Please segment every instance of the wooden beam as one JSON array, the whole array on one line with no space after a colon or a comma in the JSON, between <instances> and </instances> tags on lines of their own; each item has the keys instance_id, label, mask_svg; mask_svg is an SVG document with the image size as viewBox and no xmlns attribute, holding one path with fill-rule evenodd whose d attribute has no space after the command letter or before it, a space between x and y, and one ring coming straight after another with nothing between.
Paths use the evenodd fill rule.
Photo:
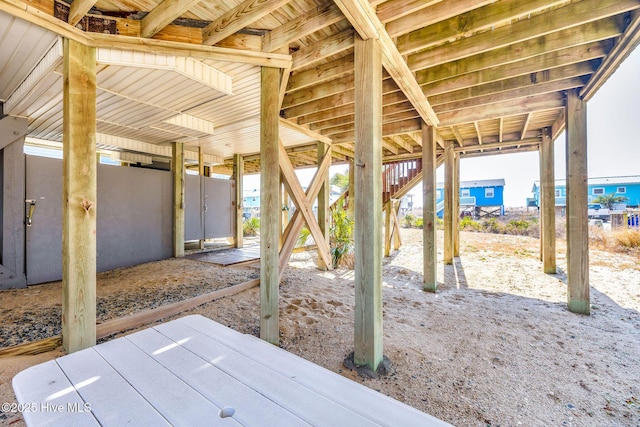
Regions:
<instances>
[{"instance_id":1,"label":"wooden beam","mask_svg":"<svg viewBox=\"0 0 640 427\"><path fill-rule=\"evenodd\" d=\"M569 310L576 313L590 314L589 266L588 211L588 179L587 156L587 115L586 102L580 99L577 90L567 91L566 168L567 195L566 200L567 226L567 270L568 304Z\"/></svg>"},{"instance_id":2,"label":"wooden beam","mask_svg":"<svg viewBox=\"0 0 640 427\"><path fill-rule=\"evenodd\" d=\"M185 227L185 173L184 150L184 143L180 142L172 142L172 161L171 165L173 180L173 257L184 257Z\"/></svg>"},{"instance_id":3,"label":"wooden beam","mask_svg":"<svg viewBox=\"0 0 640 427\"><path fill-rule=\"evenodd\" d=\"M471 108L448 112L440 114L441 123L440 127L472 123L475 121L488 120L493 119L498 116L511 116L521 114L526 114L530 112L559 109L564 107L564 101L561 93L550 93L526 98L506 101L500 104L496 104L490 108L485 108L481 110Z\"/></svg>"},{"instance_id":4,"label":"wooden beam","mask_svg":"<svg viewBox=\"0 0 640 427\"><path fill-rule=\"evenodd\" d=\"M613 49L599 67L596 72L587 83L580 93L581 98L586 101L590 100L597 90L602 86L621 64L640 43L640 13L636 12L633 19L620 39L618 39Z\"/></svg>"},{"instance_id":5,"label":"wooden beam","mask_svg":"<svg viewBox=\"0 0 640 427\"><path fill-rule=\"evenodd\" d=\"M141 31L140 36L144 38L150 38L182 15L194 5L198 3L200 0L164 0L154 8L145 16L141 19Z\"/></svg>"},{"instance_id":6,"label":"wooden beam","mask_svg":"<svg viewBox=\"0 0 640 427\"><path fill-rule=\"evenodd\" d=\"M305 37L310 34L317 32L344 19L343 15L336 5L332 2L328 2L316 8L306 12L295 19L288 21L283 25L272 30L265 34L263 40L263 50L267 52L271 52L281 47L286 46L295 41Z\"/></svg>"},{"instance_id":7,"label":"wooden beam","mask_svg":"<svg viewBox=\"0 0 640 427\"><path fill-rule=\"evenodd\" d=\"M454 40L464 37L469 34L473 34L492 29L502 22L512 22L519 18L525 18L531 14L566 3L562 0L531 0L527 1L517 0L503 0L499 2L494 2L429 25L424 25L419 29L398 37L398 48L404 56L412 53L445 43L450 40Z\"/></svg>"},{"instance_id":8,"label":"wooden beam","mask_svg":"<svg viewBox=\"0 0 640 427\"><path fill-rule=\"evenodd\" d=\"M285 229L283 237L283 244L280 252L279 261L280 276L281 278L289 259L293 251L304 223L304 220L300 212L296 210L289 223ZM307 201L311 201L317 198L323 184L323 178L328 172L331 162L331 156L327 155L318 166L316 171L306 192Z\"/></svg>"},{"instance_id":9,"label":"wooden beam","mask_svg":"<svg viewBox=\"0 0 640 427\"><path fill-rule=\"evenodd\" d=\"M566 67L561 67L544 74L550 81L531 82L530 76L523 76L448 93L440 96L432 97L438 101L447 99L452 101L439 105L434 105L434 109L440 114L466 108L484 108L491 105L524 98L581 87L585 84L582 75L587 75L592 72L591 64L585 63ZM579 75L575 77L570 77L575 74Z\"/></svg>"},{"instance_id":10,"label":"wooden beam","mask_svg":"<svg viewBox=\"0 0 640 427\"><path fill-rule=\"evenodd\" d=\"M482 133L480 129L480 125L478 121L475 121L473 122L475 130L479 145L482 145L483 141Z\"/></svg>"},{"instance_id":11,"label":"wooden beam","mask_svg":"<svg viewBox=\"0 0 640 427\"><path fill-rule=\"evenodd\" d=\"M438 119L404 59L370 5L367 0L334 0L338 6L363 39L374 39L382 52L383 64L386 70L419 113L422 119L430 125L438 126Z\"/></svg>"},{"instance_id":12,"label":"wooden beam","mask_svg":"<svg viewBox=\"0 0 640 427\"><path fill-rule=\"evenodd\" d=\"M90 10L95 4L97 0L73 0L71 3L68 18L68 24L75 27L80 21Z\"/></svg>"},{"instance_id":13,"label":"wooden beam","mask_svg":"<svg viewBox=\"0 0 640 427\"><path fill-rule=\"evenodd\" d=\"M504 140L501 142L492 142L488 143L486 142L480 145L467 145L463 147L458 147L454 148L454 152L459 153L464 153L473 150L487 149L506 148L512 146L538 146L541 141L541 138L537 137L535 138L529 138L522 140L519 139L515 140Z\"/></svg>"},{"instance_id":14,"label":"wooden beam","mask_svg":"<svg viewBox=\"0 0 640 427\"><path fill-rule=\"evenodd\" d=\"M280 169L285 187L291 196L297 208L301 213L305 221L318 248L319 255L323 260L328 269L331 269L332 263L329 245L313 213L312 202L307 199L295 173L293 166L281 141L279 144L279 161Z\"/></svg>"},{"instance_id":15,"label":"wooden beam","mask_svg":"<svg viewBox=\"0 0 640 427\"><path fill-rule=\"evenodd\" d=\"M444 265L453 265L453 217L454 201L453 197L455 172L454 171L454 163L455 159L453 141L445 141L445 171L444 194Z\"/></svg>"},{"instance_id":16,"label":"wooden beam","mask_svg":"<svg viewBox=\"0 0 640 427\"><path fill-rule=\"evenodd\" d=\"M211 60L229 62L236 62L244 64L282 68L291 67L291 57L287 55L226 48L214 46L196 45L189 43L175 42L163 40L138 38L124 36L95 33L91 33L91 39L86 43L94 47L102 47L113 48L145 53L151 51L157 54L164 54L190 57L200 60Z\"/></svg>"},{"instance_id":17,"label":"wooden beam","mask_svg":"<svg viewBox=\"0 0 640 427\"><path fill-rule=\"evenodd\" d=\"M574 33L583 32L582 25L639 8L640 6L636 0L584 0L579 2L571 3L566 6L544 13L489 31L419 52L408 57L407 62L413 71L457 60L481 53L508 46L512 44L568 29Z\"/></svg>"},{"instance_id":18,"label":"wooden beam","mask_svg":"<svg viewBox=\"0 0 640 427\"><path fill-rule=\"evenodd\" d=\"M329 174L325 173L324 175L318 177L323 183L317 199L317 215L319 227L327 247L329 247L330 239L330 215L329 211L330 199L330 189ZM331 157L332 146L319 142L317 144L317 164L320 165L326 156ZM331 256L330 258L330 263L326 264L318 248L318 268L322 270L329 270L333 268Z\"/></svg>"},{"instance_id":19,"label":"wooden beam","mask_svg":"<svg viewBox=\"0 0 640 427\"><path fill-rule=\"evenodd\" d=\"M401 18L405 16L413 14L423 9L438 3L441 0L389 0L384 2L376 8L376 13L379 19L384 23Z\"/></svg>"},{"instance_id":20,"label":"wooden beam","mask_svg":"<svg viewBox=\"0 0 640 427\"><path fill-rule=\"evenodd\" d=\"M380 216L382 209L381 197L382 185L382 152L381 148L382 134L381 116L382 112L382 54L379 44L373 39L364 40L356 36L355 41L355 65L356 87L355 110L356 114L355 151L355 228L354 236L355 246L355 340L354 363L361 366L366 366L375 372L383 359L382 300L382 242ZM344 12L344 4L340 1L339 5Z\"/></svg>"},{"instance_id":21,"label":"wooden beam","mask_svg":"<svg viewBox=\"0 0 640 427\"><path fill-rule=\"evenodd\" d=\"M96 70L95 49L66 38L63 42L63 211L62 238L62 324L63 346L68 353L78 351L96 345L96 230L97 194L97 170L95 137L96 133Z\"/></svg>"},{"instance_id":22,"label":"wooden beam","mask_svg":"<svg viewBox=\"0 0 640 427\"><path fill-rule=\"evenodd\" d=\"M541 207L540 207L542 251L543 271L547 274L556 274L556 234L555 217L555 188L554 165L554 143L551 137L551 128L543 128L542 132L543 134L540 146L540 195Z\"/></svg>"},{"instance_id":23,"label":"wooden beam","mask_svg":"<svg viewBox=\"0 0 640 427\"><path fill-rule=\"evenodd\" d=\"M464 147L464 143L463 138L457 126L452 126L451 129L455 137L457 142L460 147Z\"/></svg>"},{"instance_id":24,"label":"wooden beam","mask_svg":"<svg viewBox=\"0 0 640 427\"><path fill-rule=\"evenodd\" d=\"M287 90L290 93L310 87L324 82L342 78L353 73L354 69L353 56L351 55L323 64L310 69L293 74L290 78Z\"/></svg>"},{"instance_id":25,"label":"wooden beam","mask_svg":"<svg viewBox=\"0 0 640 427\"><path fill-rule=\"evenodd\" d=\"M391 252L392 237L391 228L392 224L391 221L392 203L390 198L384 205L383 209L385 213L385 222L384 227L385 225L384 244L384 257L389 257Z\"/></svg>"},{"instance_id":26,"label":"wooden beam","mask_svg":"<svg viewBox=\"0 0 640 427\"><path fill-rule=\"evenodd\" d=\"M520 139L523 140L525 139L528 128L532 117L532 113L531 112L526 114L524 123L521 131L521 135Z\"/></svg>"},{"instance_id":27,"label":"wooden beam","mask_svg":"<svg viewBox=\"0 0 640 427\"><path fill-rule=\"evenodd\" d=\"M327 37L316 43L302 48L292 55L293 62L292 69L294 71L300 68L306 67L313 63L323 59L340 53L349 49L353 48L354 31L351 27L340 32Z\"/></svg>"},{"instance_id":28,"label":"wooden beam","mask_svg":"<svg viewBox=\"0 0 640 427\"><path fill-rule=\"evenodd\" d=\"M436 131L434 127L423 124L421 137L422 141L422 160L423 210L423 290L430 292L436 292L438 284L437 279L437 240L436 217Z\"/></svg>"},{"instance_id":29,"label":"wooden beam","mask_svg":"<svg viewBox=\"0 0 640 427\"><path fill-rule=\"evenodd\" d=\"M432 6L413 11L413 13L394 19L386 25L388 33L393 37L410 32L417 29L457 16L465 12L493 2L492 0L444 0L437 3ZM401 2L404 3L413 3L414 0L410 2Z\"/></svg>"},{"instance_id":30,"label":"wooden beam","mask_svg":"<svg viewBox=\"0 0 640 427\"><path fill-rule=\"evenodd\" d=\"M236 217L235 222L235 235L234 242L236 248L243 248L243 225L244 219L243 212L244 214L243 197L244 161L242 155L236 152L233 157L233 174L232 178L235 182Z\"/></svg>"},{"instance_id":31,"label":"wooden beam","mask_svg":"<svg viewBox=\"0 0 640 427\"><path fill-rule=\"evenodd\" d=\"M279 222L281 208L279 202L280 175L279 156L279 94L280 72L277 68L263 67L261 71L260 132L260 178L261 182L260 199L260 257L261 261L260 276L260 338L276 345L279 343L279 271L278 248L280 235Z\"/></svg>"},{"instance_id":32,"label":"wooden beam","mask_svg":"<svg viewBox=\"0 0 640 427\"><path fill-rule=\"evenodd\" d=\"M423 89L427 95L431 97L433 105L444 102L438 95L450 92L466 89L471 93L476 93L478 97L482 92L482 88L498 87L497 91L503 91L515 88L508 80L524 85L544 83L593 73L594 67L589 61L604 57L607 52L607 47L598 41L583 48L574 48L546 54L509 64L442 79L433 83L424 84ZM578 56L571 55L578 52L583 52Z\"/></svg>"},{"instance_id":33,"label":"wooden beam","mask_svg":"<svg viewBox=\"0 0 640 427\"><path fill-rule=\"evenodd\" d=\"M203 44L208 45L214 45L218 42L242 29L286 4L292 0L245 0L240 4L222 15L203 29Z\"/></svg>"}]
</instances>

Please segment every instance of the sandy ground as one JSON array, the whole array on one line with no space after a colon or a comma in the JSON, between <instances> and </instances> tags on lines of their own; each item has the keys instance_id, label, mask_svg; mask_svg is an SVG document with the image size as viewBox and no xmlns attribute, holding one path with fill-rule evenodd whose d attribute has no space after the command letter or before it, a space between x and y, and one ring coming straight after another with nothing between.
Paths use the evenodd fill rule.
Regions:
<instances>
[{"instance_id":1,"label":"sandy ground","mask_svg":"<svg viewBox=\"0 0 640 427\"><path fill-rule=\"evenodd\" d=\"M353 350L354 272L346 270L323 272L314 269L315 257L309 253L295 254L281 286L281 347L457 426L640 426L640 262L637 257L591 250L590 269L592 316L572 314L566 308L565 248L559 241L559 275L544 275L538 260L539 240L526 237L469 233L461 233L461 255L452 266L443 266L441 249L438 253L440 286L436 294L422 292L422 231L403 229L403 248L384 260L384 353L393 363L388 376L367 380L343 367L343 359ZM103 302L101 320L153 305L157 305L255 277L256 268L217 269L206 263L188 260L169 260L100 275L98 293ZM0 347L14 336L29 336L29 330L41 328L44 334L55 328L35 322L25 329L19 326L40 314L51 320L59 311L59 283L1 293ZM242 332L257 335L259 322L259 290L254 289L207 304L183 314L201 314ZM40 355L0 360L0 402L11 402L15 399L9 382L14 374L29 366L60 355L59 351ZM0 425L23 425L19 415L0 413Z\"/></svg>"}]
</instances>

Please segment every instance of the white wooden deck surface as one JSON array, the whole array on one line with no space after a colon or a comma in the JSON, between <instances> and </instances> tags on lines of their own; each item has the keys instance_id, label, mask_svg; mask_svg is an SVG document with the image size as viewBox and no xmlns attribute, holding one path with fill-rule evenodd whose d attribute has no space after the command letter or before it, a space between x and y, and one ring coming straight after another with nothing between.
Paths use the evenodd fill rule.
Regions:
<instances>
[{"instance_id":1,"label":"white wooden deck surface","mask_svg":"<svg viewBox=\"0 0 640 427\"><path fill-rule=\"evenodd\" d=\"M92 425L115 426L127 425L144 426L240 426L444 426L448 424L252 336L239 333L199 315L193 315L173 321L29 368L14 377L13 386L27 425L88 426ZM233 415L222 418L220 412L232 408Z\"/></svg>"}]
</instances>

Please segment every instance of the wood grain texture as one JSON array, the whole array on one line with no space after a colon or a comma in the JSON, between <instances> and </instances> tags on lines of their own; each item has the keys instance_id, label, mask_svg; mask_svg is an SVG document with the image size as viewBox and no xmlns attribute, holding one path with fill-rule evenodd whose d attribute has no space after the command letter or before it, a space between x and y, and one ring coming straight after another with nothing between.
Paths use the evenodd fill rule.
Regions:
<instances>
[{"instance_id":1,"label":"wood grain texture","mask_svg":"<svg viewBox=\"0 0 640 427\"><path fill-rule=\"evenodd\" d=\"M381 220L382 202L381 198L382 184L382 152L381 148L382 136L381 116L382 112L382 89L381 85L382 57L379 45L373 39L365 40L355 37L355 68L356 86L355 109L355 189L355 228L354 233L355 251L355 343L354 362L358 365L367 366L375 372L382 360L383 356L382 305L382 249Z\"/></svg>"},{"instance_id":2,"label":"wood grain texture","mask_svg":"<svg viewBox=\"0 0 640 427\"><path fill-rule=\"evenodd\" d=\"M540 196L541 204L540 208L541 226L542 253L543 271L548 274L556 274L556 245L555 190L554 157L554 142L551 138L551 129L546 127L543 131L542 140L540 144Z\"/></svg>"},{"instance_id":3,"label":"wood grain texture","mask_svg":"<svg viewBox=\"0 0 640 427\"><path fill-rule=\"evenodd\" d=\"M423 290L436 293L438 284L437 279L437 241L436 218L436 138L434 127L423 124L421 136L422 148L422 157L423 215Z\"/></svg>"},{"instance_id":4,"label":"wood grain texture","mask_svg":"<svg viewBox=\"0 0 640 427\"><path fill-rule=\"evenodd\" d=\"M96 224L97 202L96 121L96 72L95 49L68 39L64 41L63 72L63 106L64 122L63 151L63 214L62 251L63 257L62 290L62 326L63 346L69 353L93 346L96 342Z\"/></svg>"},{"instance_id":5,"label":"wood grain texture","mask_svg":"<svg viewBox=\"0 0 640 427\"><path fill-rule=\"evenodd\" d=\"M569 90L567 94L567 101L566 114L567 118L566 137L566 170L567 194L566 201L567 223L567 270L568 302L569 310L576 313L590 314L589 266L588 211L588 178L587 155L587 109L586 102L580 99L577 90Z\"/></svg>"},{"instance_id":6,"label":"wood grain texture","mask_svg":"<svg viewBox=\"0 0 640 427\"><path fill-rule=\"evenodd\" d=\"M445 171L444 194L444 265L453 265L453 222L454 224L453 218L454 202L453 198L455 174L454 167L454 160L455 158L453 142L451 141L445 141Z\"/></svg>"},{"instance_id":7,"label":"wood grain texture","mask_svg":"<svg viewBox=\"0 0 640 427\"><path fill-rule=\"evenodd\" d=\"M260 245L261 267L260 281L261 285L260 302L260 337L273 344L279 344L279 274L278 251L280 232L279 228L280 208L279 199L280 177L279 158L279 127L278 112L280 75L278 69L269 67L262 67L261 74L260 131L260 179L261 183L260 198Z\"/></svg>"}]
</instances>

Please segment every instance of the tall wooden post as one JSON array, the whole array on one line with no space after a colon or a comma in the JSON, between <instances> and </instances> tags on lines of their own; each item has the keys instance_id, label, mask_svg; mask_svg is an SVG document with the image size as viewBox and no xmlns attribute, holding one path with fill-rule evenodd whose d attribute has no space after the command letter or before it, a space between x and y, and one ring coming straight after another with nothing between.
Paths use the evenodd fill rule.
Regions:
<instances>
[{"instance_id":1,"label":"tall wooden post","mask_svg":"<svg viewBox=\"0 0 640 427\"><path fill-rule=\"evenodd\" d=\"M349 162L348 177L349 181L348 188L348 197L347 201L348 205L348 214L350 218L354 218L355 196L355 164L354 166L355 159L351 158Z\"/></svg>"},{"instance_id":2,"label":"tall wooden post","mask_svg":"<svg viewBox=\"0 0 640 427\"><path fill-rule=\"evenodd\" d=\"M173 257L184 257L185 218L185 175L184 152L184 143L175 141L172 145L172 166L174 203L173 210Z\"/></svg>"},{"instance_id":3,"label":"tall wooden post","mask_svg":"<svg viewBox=\"0 0 640 427\"><path fill-rule=\"evenodd\" d=\"M437 288L437 249L436 216L436 129L423 123L422 126L422 139L423 193L423 290L431 292L436 292Z\"/></svg>"},{"instance_id":4,"label":"tall wooden post","mask_svg":"<svg viewBox=\"0 0 640 427\"><path fill-rule=\"evenodd\" d=\"M453 227L453 218L454 202L453 198L454 186L454 147L452 141L445 141L445 171L444 194L444 264L450 265L453 264L453 252L454 248Z\"/></svg>"},{"instance_id":5,"label":"tall wooden post","mask_svg":"<svg viewBox=\"0 0 640 427\"><path fill-rule=\"evenodd\" d=\"M280 175L278 154L279 150L279 92L280 70L272 67L262 67L261 73L260 148L260 178L261 182L260 203L260 254L261 258L260 281L260 337L264 340L277 345L279 341L279 255L278 250L280 234Z\"/></svg>"},{"instance_id":6,"label":"tall wooden post","mask_svg":"<svg viewBox=\"0 0 640 427\"><path fill-rule=\"evenodd\" d=\"M576 88L567 92L566 154L567 192L567 260L568 302L569 310L576 313L590 314L590 305L588 259L588 184L587 161L587 121L586 102L580 99Z\"/></svg>"},{"instance_id":7,"label":"tall wooden post","mask_svg":"<svg viewBox=\"0 0 640 427\"><path fill-rule=\"evenodd\" d=\"M243 214L243 187L244 165L244 161L241 154L234 154L233 161L233 177L235 181L236 216L235 237L235 248L243 248L243 223L244 219Z\"/></svg>"},{"instance_id":8,"label":"tall wooden post","mask_svg":"<svg viewBox=\"0 0 640 427\"><path fill-rule=\"evenodd\" d=\"M359 36L355 36L355 228L354 232L355 248L355 342L354 361L356 365L366 366L375 371L383 359L382 300L382 249L381 220L382 202L381 198L382 182L382 59L380 50L374 39L362 40Z\"/></svg>"},{"instance_id":9,"label":"tall wooden post","mask_svg":"<svg viewBox=\"0 0 640 427\"><path fill-rule=\"evenodd\" d=\"M96 64L95 49L65 38L63 46L63 183L62 283L62 332L64 349L69 353L87 348L96 344L96 229L97 193L96 134Z\"/></svg>"},{"instance_id":10,"label":"tall wooden post","mask_svg":"<svg viewBox=\"0 0 640 427\"><path fill-rule=\"evenodd\" d=\"M541 225L540 223L541 231L543 271L548 274L556 274L556 251L555 228L555 188L554 165L554 146L551 137L551 128L543 128L543 134L542 141L540 145L540 154L541 166L540 175Z\"/></svg>"},{"instance_id":11,"label":"tall wooden post","mask_svg":"<svg viewBox=\"0 0 640 427\"><path fill-rule=\"evenodd\" d=\"M330 187L328 170L322 178L323 183L319 193L318 192L317 207L317 214L318 224L328 246L331 238L329 234L330 228L329 222L330 218L329 212L330 198ZM317 142L317 161L319 166L325 156L331 155L331 146L321 142ZM327 266L319 253L318 258L318 268L322 270L328 270L333 266Z\"/></svg>"},{"instance_id":12,"label":"tall wooden post","mask_svg":"<svg viewBox=\"0 0 640 427\"><path fill-rule=\"evenodd\" d=\"M400 229L398 218L401 202L400 200L396 200L393 204L392 208L394 212L395 220L395 227L391 227L394 231L393 234L394 243L393 247L396 251L400 249L401 246Z\"/></svg>"},{"instance_id":13,"label":"tall wooden post","mask_svg":"<svg viewBox=\"0 0 640 427\"><path fill-rule=\"evenodd\" d=\"M453 207L453 257L459 257L460 235L459 229L460 215L460 157L459 153L454 153L454 168Z\"/></svg>"},{"instance_id":14,"label":"tall wooden post","mask_svg":"<svg viewBox=\"0 0 640 427\"><path fill-rule=\"evenodd\" d=\"M393 202L390 198L389 201L385 204L383 208L385 213L385 222L384 245L384 257L390 257L392 239L391 232L391 214Z\"/></svg>"}]
</instances>

